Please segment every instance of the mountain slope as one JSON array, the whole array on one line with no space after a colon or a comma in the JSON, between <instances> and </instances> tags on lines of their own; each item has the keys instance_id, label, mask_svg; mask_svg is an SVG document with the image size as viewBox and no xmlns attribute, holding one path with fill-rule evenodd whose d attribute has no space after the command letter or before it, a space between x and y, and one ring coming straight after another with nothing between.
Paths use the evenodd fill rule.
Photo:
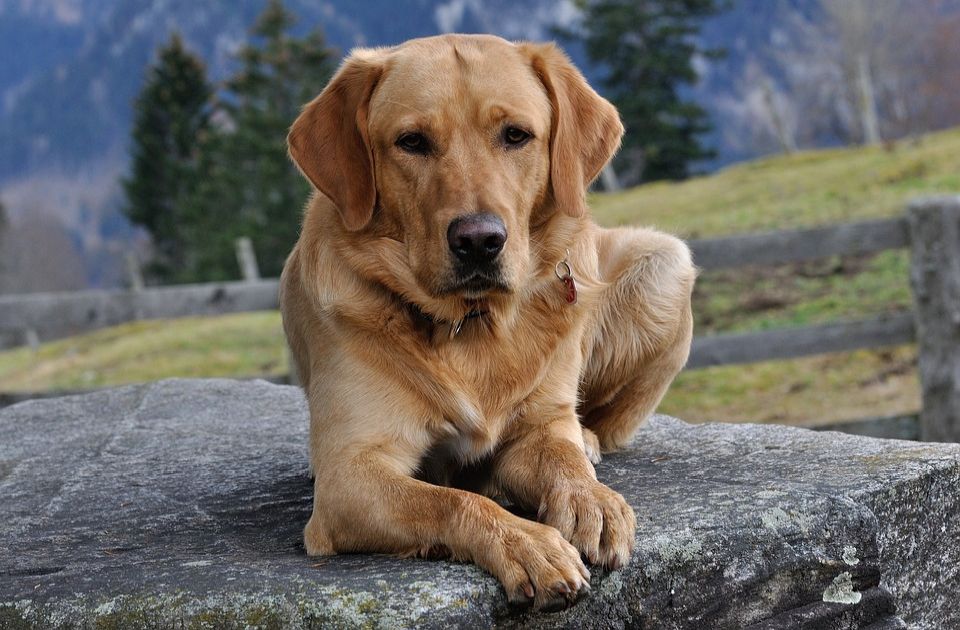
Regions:
<instances>
[{"instance_id":1,"label":"mountain slope","mask_svg":"<svg viewBox=\"0 0 960 630\"><path fill-rule=\"evenodd\" d=\"M51 167L72 169L125 143L132 117L131 106L156 48L167 40L171 31L181 31L188 45L207 61L212 79L221 80L232 68L231 54L243 43L247 29L263 7L263 0L156 0L152 2L105 3L100 0L77 0L68 16L59 17L46 3L0 3L0 56L15 61L0 72L0 92L4 106L0 112L0 181ZM570 19L572 14L566 2L533 1L520 6L503 0L482 2L472 1L381 0L358 3L347 0L320 3L292 0L287 5L300 19L299 31L320 25L331 44L343 51L358 45L385 45L446 30L495 32L511 38L547 36L550 24Z\"/></svg>"}]
</instances>

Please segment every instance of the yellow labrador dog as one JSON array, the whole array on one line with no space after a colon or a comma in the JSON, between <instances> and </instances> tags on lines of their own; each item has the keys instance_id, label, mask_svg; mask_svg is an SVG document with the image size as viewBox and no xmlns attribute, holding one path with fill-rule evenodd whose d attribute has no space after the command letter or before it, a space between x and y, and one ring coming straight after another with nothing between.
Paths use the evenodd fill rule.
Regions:
<instances>
[{"instance_id":1,"label":"yellow labrador dog","mask_svg":"<svg viewBox=\"0 0 960 630\"><path fill-rule=\"evenodd\" d=\"M636 517L622 496L595 479L599 453L624 446L656 406L688 356L692 330L690 296L696 274L687 247L677 238L646 229L601 229L588 217L584 191L618 148L623 129L615 108L592 90L562 52L552 44L511 43L493 36L454 35L413 40L397 47L354 50L322 93L304 108L288 135L290 155L317 190L306 211L302 232L281 277L283 323L310 409L310 457L315 479L314 508L303 537L311 556L360 551L447 556L477 563L500 579L510 600L552 609L590 587L585 562L617 569L630 560ZM515 516L490 498L503 497L538 515L538 522Z\"/></svg>"}]
</instances>

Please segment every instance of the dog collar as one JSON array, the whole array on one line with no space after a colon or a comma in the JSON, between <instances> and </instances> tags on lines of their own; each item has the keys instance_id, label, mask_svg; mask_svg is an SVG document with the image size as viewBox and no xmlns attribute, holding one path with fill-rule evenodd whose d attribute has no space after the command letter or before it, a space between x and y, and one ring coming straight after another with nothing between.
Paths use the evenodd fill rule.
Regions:
<instances>
[{"instance_id":1,"label":"dog collar","mask_svg":"<svg viewBox=\"0 0 960 630\"><path fill-rule=\"evenodd\" d=\"M461 319L450 323L450 329L449 340L455 338L460 332L465 322L468 320L480 317L488 312L475 307L474 309L470 311Z\"/></svg>"},{"instance_id":2,"label":"dog collar","mask_svg":"<svg viewBox=\"0 0 960 630\"><path fill-rule=\"evenodd\" d=\"M416 305L408 302L407 306L415 325L421 328L426 332L428 337L432 337L435 330L441 326L448 326L449 330L448 339L453 340L461 331L465 323L469 320L479 318L489 313L489 311L476 307L466 313L462 319L451 321L439 320L425 312Z\"/></svg>"}]
</instances>

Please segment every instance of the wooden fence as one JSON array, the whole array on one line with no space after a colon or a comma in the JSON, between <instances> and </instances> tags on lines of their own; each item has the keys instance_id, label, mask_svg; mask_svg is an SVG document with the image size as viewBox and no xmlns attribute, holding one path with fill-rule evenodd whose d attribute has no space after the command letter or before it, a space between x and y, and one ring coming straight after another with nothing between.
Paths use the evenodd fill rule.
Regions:
<instances>
[{"instance_id":1,"label":"wooden fence","mask_svg":"<svg viewBox=\"0 0 960 630\"><path fill-rule=\"evenodd\" d=\"M704 270L726 269L747 266L773 266L814 260L836 255L859 255L908 247L910 243L910 230L907 218L900 217L805 230L785 231L689 242L697 265ZM908 343L914 340L914 316L908 312L854 321L799 328L789 328L753 333L716 335L696 338L687 368L698 368L779 359Z\"/></svg>"},{"instance_id":2,"label":"wooden fence","mask_svg":"<svg viewBox=\"0 0 960 630\"><path fill-rule=\"evenodd\" d=\"M690 241L696 264L705 271L755 265L770 266L809 261L831 256L861 255L909 247L912 252L910 282L916 299L913 311L821 325L756 332L696 337L687 369L780 359L917 342L920 350L919 370L923 387L923 408L917 433L924 440L960 441L960 370L952 367L960 364L960 196L923 199L909 205L905 216L803 230L795 230ZM138 319L165 318L274 309L277 305L277 280L259 280L248 242L238 246L238 256L247 281L125 290L87 291L0 297L0 347L57 338ZM911 435L906 418L873 420L875 434Z\"/></svg>"}]
</instances>

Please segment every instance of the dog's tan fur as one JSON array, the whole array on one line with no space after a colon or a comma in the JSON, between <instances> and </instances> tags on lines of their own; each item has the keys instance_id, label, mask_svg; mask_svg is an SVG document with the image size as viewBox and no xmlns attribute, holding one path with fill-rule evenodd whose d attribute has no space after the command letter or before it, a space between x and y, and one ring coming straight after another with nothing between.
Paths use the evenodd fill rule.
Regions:
<instances>
[{"instance_id":1,"label":"dog's tan fur","mask_svg":"<svg viewBox=\"0 0 960 630\"><path fill-rule=\"evenodd\" d=\"M589 574L581 559L615 568L630 560L635 528L634 513L620 495L597 481L593 466L600 453L623 446L652 411L687 358L692 331L690 296L695 275L687 247L675 238L647 229L600 229L585 209L585 190L618 147L623 129L615 108L596 94L554 45L512 44L496 37L455 35L415 40L394 48L354 51L321 95L305 107L288 137L292 157L318 190L306 212L302 233L284 269L280 290L284 325L311 413L310 457L315 479L314 509L303 536L310 555L357 551L446 555L475 562L500 578L511 600L553 606L573 598L588 585ZM482 211L501 217L509 234L500 257L504 288L479 294L445 293L452 271L446 228L455 217ZM434 146L429 155L413 155L396 147L397 137L412 128L427 134ZM577 304L568 304L555 268L566 258L579 288ZM503 146L504 124L520 125L534 136L523 148ZM541 523L515 516L487 497L497 493L538 514ZM452 327L479 304L484 312L453 335Z\"/></svg>"}]
</instances>

